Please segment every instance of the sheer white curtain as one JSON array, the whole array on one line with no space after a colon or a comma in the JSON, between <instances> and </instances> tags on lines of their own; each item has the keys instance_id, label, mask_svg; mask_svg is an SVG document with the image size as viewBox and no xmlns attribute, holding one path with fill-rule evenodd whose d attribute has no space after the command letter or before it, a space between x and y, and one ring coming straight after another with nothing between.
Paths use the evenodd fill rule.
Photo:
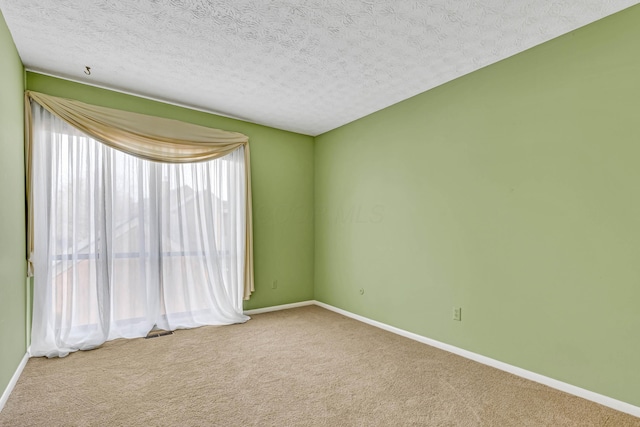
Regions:
<instances>
[{"instance_id":1,"label":"sheer white curtain","mask_svg":"<svg viewBox=\"0 0 640 427\"><path fill-rule=\"evenodd\" d=\"M169 329L240 323L250 319L242 313L244 273L246 194L243 147L222 158L201 163L167 164L143 160L115 150L95 141L51 114L36 103L32 103L33 124L32 175L34 219L34 301L31 354L35 356L64 356L74 350L94 348L109 339L145 336L152 328Z\"/></svg>"}]
</instances>

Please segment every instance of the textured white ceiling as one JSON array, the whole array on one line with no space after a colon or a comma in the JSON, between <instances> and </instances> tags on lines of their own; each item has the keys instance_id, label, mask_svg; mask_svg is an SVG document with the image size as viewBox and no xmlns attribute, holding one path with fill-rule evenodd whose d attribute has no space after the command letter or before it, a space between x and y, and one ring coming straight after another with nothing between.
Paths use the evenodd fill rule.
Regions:
<instances>
[{"instance_id":1,"label":"textured white ceiling","mask_svg":"<svg viewBox=\"0 0 640 427\"><path fill-rule=\"evenodd\" d=\"M28 69L189 106L279 128L311 135L323 133L390 105L529 48L637 3L631 0L431 0L415 1L371 0L134 0L0 0L0 5L22 59ZM86 65L91 66L92 76L82 74Z\"/></svg>"}]
</instances>

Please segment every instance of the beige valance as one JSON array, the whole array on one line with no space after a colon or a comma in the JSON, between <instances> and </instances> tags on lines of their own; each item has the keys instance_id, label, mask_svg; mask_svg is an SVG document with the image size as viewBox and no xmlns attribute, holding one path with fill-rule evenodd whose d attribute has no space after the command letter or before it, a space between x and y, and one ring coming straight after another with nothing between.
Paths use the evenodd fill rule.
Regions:
<instances>
[{"instance_id":1,"label":"beige valance","mask_svg":"<svg viewBox=\"0 0 640 427\"><path fill-rule=\"evenodd\" d=\"M247 198L246 203L246 242L244 298L248 299L254 289L251 179L250 170L250 155L248 137L240 133L224 131L174 120L102 107L81 102L30 91L25 91L25 115L26 127L25 148L27 183L29 271L32 275L31 256L33 249L33 214L31 210L31 160L32 146L31 129L32 123L31 102L36 102L48 111L93 138L113 148L143 159L168 163L184 163L210 160L225 156L240 147L244 147Z\"/></svg>"}]
</instances>

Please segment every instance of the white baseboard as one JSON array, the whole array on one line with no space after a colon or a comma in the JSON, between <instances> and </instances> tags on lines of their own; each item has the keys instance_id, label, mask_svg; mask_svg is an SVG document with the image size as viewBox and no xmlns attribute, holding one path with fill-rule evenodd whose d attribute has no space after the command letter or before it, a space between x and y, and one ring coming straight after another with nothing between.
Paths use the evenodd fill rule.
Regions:
<instances>
[{"instance_id":1,"label":"white baseboard","mask_svg":"<svg viewBox=\"0 0 640 427\"><path fill-rule=\"evenodd\" d=\"M640 418L640 407L557 380L475 353L444 343L410 332L341 309L318 301L314 301L315 305L396 334L446 351L518 376L588 400Z\"/></svg>"},{"instance_id":2,"label":"white baseboard","mask_svg":"<svg viewBox=\"0 0 640 427\"><path fill-rule=\"evenodd\" d=\"M256 309L248 310L244 311L244 315L252 315L270 312L295 308L312 305L316 303L314 300L310 300L306 301L287 304Z\"/></svg>"},{"instance_id":3,"label":"white baseboard","mask_svg":"<svg viewBox=\"0 0 640 427\"><path fill-rule=\"evenodd\" d=\"M26 353L17 368L9 383L0 398L0 412L3 409L21 374L23 370L26 365L30 354Z\"/></svg>"}]
</instances>

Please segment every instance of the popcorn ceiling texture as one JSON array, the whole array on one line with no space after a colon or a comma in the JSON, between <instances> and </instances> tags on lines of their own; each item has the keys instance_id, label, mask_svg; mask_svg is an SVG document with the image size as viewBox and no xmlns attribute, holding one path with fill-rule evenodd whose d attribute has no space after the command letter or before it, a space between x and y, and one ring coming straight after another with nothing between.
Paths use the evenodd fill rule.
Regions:
<instances>
[{"instance_id":1,"label":"popcorn ceiling texture","mask_svg":"<svg viewBox=\"0 0 640 427\"><path fill-rule=\"evenodd\" d=\"M481 0L425 0L421 1L363 0L226 0L139 0L134 2L121 0L81 2L74 0L0 0L0 5L24 64L29 69L193 107L308 135L320 134L580 27L640 2L628 0ZM92 76L83 75L85 65L91 67Z\"/></svg>"}]
</instances>

